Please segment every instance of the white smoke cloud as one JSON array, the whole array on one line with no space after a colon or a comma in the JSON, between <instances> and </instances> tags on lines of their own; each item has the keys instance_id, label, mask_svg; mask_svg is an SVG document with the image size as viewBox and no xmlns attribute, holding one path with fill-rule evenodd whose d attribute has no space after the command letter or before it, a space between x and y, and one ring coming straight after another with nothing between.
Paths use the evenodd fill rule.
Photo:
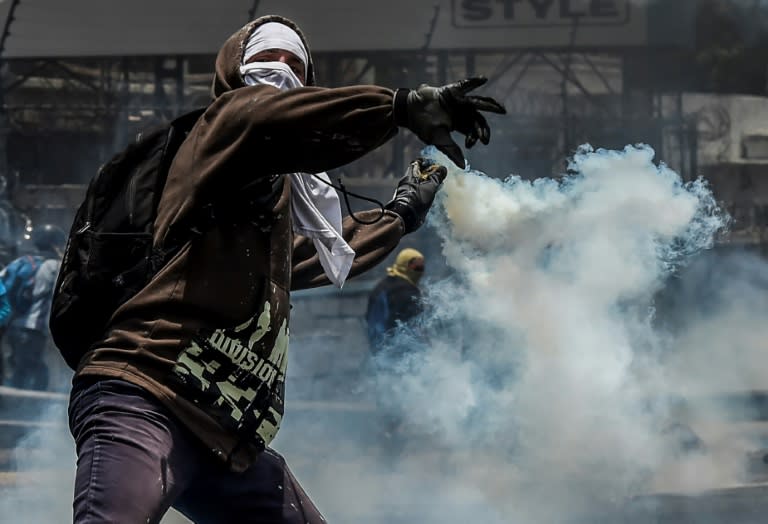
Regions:
<instances>
[{"instance_id":1,"label":"white smoke cloud","mask_svg":"<svg viewBox=\"0 0 768 524\"><path fill-rule=\"evenodd\" d=\"M483 507L482 522L578 522L591 512L617 510L633 496L654 490L654 475L676 456L680 443L670 429L678 422L664 398L680 393L674 387L685 374L685 366L664 366L661 359L672 338L654 327L653 299L671 272L713 245L716 234L727 225L705 182L684 183L669 167L653 164L654 151L643 145L619 151L595 151L585 146L573 157L567 177L529 182L513 176L503 181L451 168L431 222L442 239L445 258L456 277L428 289L428 307L434 313L423 322L430 342L414 347L412 338L392 343L409 345L409 356L397 360L385 381L379 376L379 391L388 402L400 406L410 432L427 439L429 449L440 450L441 464L453 464L459 476L446 477L423 463L423 451L404 456L403 468L417 466L418 475L402 472L408 486L418 477L441 506L419 514L417 518L448 522L468 522L457 516L461 509ZM443 492L464 493L446 504ZM446 165L452 165L433 149L429 154Z\"/></svg>"},{"instance_id":2,"label":"white smoke cloud","mask_svg":"<svg viewBox=\"0 0 768 524\"><path fill-rule=\"evenodd\" d=\"M48 408L29 424L39 426L18 439L15 449L11 450L2 476L3 482L0 491L0 515L13 516L13 521L22 523L53 522L62 521L61 515L71 514L71 501L74 454L71 444L66 440L65 417L65 405L55 404Z\"/></svg>"},{"instance_id":3,"label":"white smoke cloud","mask_svg":"<svg viewBox=\"0 0 768 524\"><path fill-rule=\"evenodd\" d=\"M19 438L14 449L3 449L10 454L3 458L5 463L0 470L0 521L22 524L72 523L72 505L76 459L73 440L67 427L67 407L65 399L56 394L38 393L52 398L49 402L19 402L28 416L31 410L43 408L35 417L25 417L30 428L24 435ZM190 522L174 511L170 511L163 520L163 524L182 524ZM3 441L8 445L8 436L4 435ZM3 415L8 416L7 404ZM34 396L36 392L30 392L27 396Z\"/></svg>"},{"instance_id":4,"label":"white smoke cloud","mask_svg":"<svg viewBox=\"0 0 768 524\"><path fill-rule=\"evenodd\" d=\"M602 522L596 516L620 512L631 498L645 493L695 491L743 480L742 458L755 444L747 438L734 438L731 425L711 422L721 416L713 402L691 402L683 410L667 399L681 397L692 401L726 391L736 392L765 384L766 323L760 319L768 304L768 266L756 257L739 257L727 263L702 258L726 223L704 182L683 183L671 169L653 163L653 151L640 145L620 151L580 150L573 160L568 177L528 182L512 177L504 181L452 169L430 218L453 274L447 280L426 285L428 313L419 330L405 332L392 345L406 344L408 354L377 375L379 411L397 411L403 422L403 449L387 454L383 423L373 423L366 409L334 411L333 403L316 411L293 410L290 390L283 429L275 443L331 523L536 523L577 524ZM673 331L660 329L654 301L670 275L680 268L697 277L674 293L686 310ZM56 509L71 502L71 477L59 483ZM20 499L6 493L0 514L17 514ZM680 445L696 441L689 424L705 443L698 451L686 454ZM71 439L63 426L52 437L71 445ZM717 283L708 295L699 285L713 276ZM73 455L60 453L68 471L73 471Z\"/></svg>"}]
</instances>

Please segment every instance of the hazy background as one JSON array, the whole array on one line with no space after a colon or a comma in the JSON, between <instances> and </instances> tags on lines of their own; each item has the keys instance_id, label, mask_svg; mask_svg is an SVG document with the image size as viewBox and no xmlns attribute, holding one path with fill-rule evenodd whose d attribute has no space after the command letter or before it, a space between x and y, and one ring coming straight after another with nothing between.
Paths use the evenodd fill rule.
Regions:
<instances>
[{"instance_id":1,"label":"hazy background","mask_svg":"<svg viewBox=\"0 0 768 524\"><path fill-rule=\"evenodd\" d=\"M766 446L766 227L768 220L768 2L763 0L573 0L562 2L465 0L425 2L224 0L201 2L2 0L0 47L0 264L29 251L23 227L50 221L67 227L93 173L140 130L206 103L216 49L229 34L253 17L274 12L294 18L307 33L322 86L374 83L391 87L439 84L479 73L490 79L482 92L505 102L509 115L491 118L492 142L469 151L470 174L452 170L426 226L402 242L426 254L427 270L423 284L428 314L392 345L411 348L406 359L370 358L364 334L366 297L393 258L339 290L323 289L294 294L286 417L276 444L330 522L564 523L629 522L759 523L763 508ZM21 522L68 522L74 455L64 416L69 374L52 348L48 360L56 378L46 394L0 390L0 514ZM403 130L391 143L332 174L352 190L387 201L406 164L422 152L423 144ZM387 413L404 421L401 440L385 438ZM370 205L352 200L353 210Z\"/></svg>"}]
</instances>

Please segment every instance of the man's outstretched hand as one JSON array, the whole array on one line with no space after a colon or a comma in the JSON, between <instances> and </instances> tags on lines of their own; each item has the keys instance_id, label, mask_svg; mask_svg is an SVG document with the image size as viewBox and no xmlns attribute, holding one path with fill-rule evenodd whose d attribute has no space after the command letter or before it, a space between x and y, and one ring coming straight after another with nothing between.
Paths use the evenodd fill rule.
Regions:
<instances>
[{"instance_id":1,"label":"man's outstretched hand","mask_svg":"<svg viewBox=\"0 0 768 524\"><path fill-rule=\"evenodd\" d=\"M481 111L502 114L506 113L505 107L492 98L467 94L486 83L488 79L481 77L474 77L440 87L422 85L416 89L398 89L394 98L394 112L396 125L410 129L426 144L434 145L462 170L465 166L465 160L460 147L452 139L450 133L455 130L465 136L465 146L470 149L478 140L487 145L489 143L491 130Z\"/></svg>"}]
</instances>

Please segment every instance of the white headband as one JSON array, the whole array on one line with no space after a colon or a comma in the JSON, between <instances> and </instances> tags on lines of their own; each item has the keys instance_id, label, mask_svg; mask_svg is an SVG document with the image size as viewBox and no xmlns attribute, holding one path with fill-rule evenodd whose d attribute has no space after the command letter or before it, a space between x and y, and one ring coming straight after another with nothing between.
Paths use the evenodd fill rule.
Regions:
<instances>
[{"instance_id":1,"label":"white headband","mask_svg":"<svg viewBox=\"0 0 768 524\"><path fill-rule=\"evenodd\" d=\"M291 52L299 58L303 62L305 69L305 75L307 74L308 64L308 55L301 39L296 32L286 25L278 22L269 22L258 27L252 34L247 42L243 58L244 65L250 58L258 53L271 49L280 49Z\"/></svg>"}]
</instances>

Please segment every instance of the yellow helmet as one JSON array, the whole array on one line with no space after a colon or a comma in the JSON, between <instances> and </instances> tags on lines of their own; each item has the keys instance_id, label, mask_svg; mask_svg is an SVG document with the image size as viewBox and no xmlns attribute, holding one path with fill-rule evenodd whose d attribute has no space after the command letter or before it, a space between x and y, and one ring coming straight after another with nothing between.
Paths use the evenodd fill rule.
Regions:
<instances>
[{"instance_id":1,"label":"yellow helmet","mask_svg":"<svg viewBox=\"0 0 768 524\"><path fill-rule=\"evenodd\" d=\"M403 278L416 285L423 274L425 265L424 260L424 255L416 249L411 248L407 248L400 251L397 256L394 265L387 268L388 275Z\"/></svg>"}]
</instances>

